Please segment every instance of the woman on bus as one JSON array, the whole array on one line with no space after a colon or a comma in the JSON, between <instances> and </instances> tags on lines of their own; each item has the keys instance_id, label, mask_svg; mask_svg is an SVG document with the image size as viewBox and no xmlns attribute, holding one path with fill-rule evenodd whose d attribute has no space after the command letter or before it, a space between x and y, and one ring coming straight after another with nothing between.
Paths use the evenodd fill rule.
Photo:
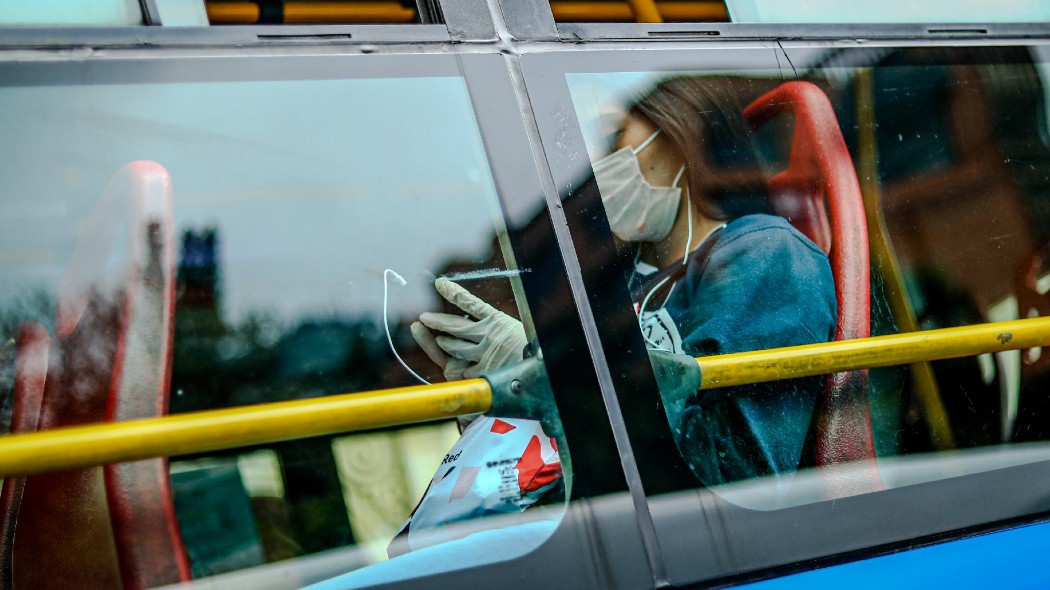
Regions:
<instances>
[{"instance_id":1,"label":"woman on bus","mask_svg":"<svg viewBox=\"0 0 1050 590\"><path fill-rule=\"evenodd\" d=\"M765 214L733 215L730 188L747 185L746 173L714 168L712 160L754 163L751 134L741 115L740 78L676 77L662 81L628 109L612 152L592 165L613 234L622 241L632 262L627 278L640 328L649 348L694 356L712 355L828 341L834 337L836 305L832 274L826 254L781 217ZM711 485L752 477L791 472L803 463L803 449L822 379L812 378L695 392L684 399L670 400L663 391L668 418L680 451L702 484ZM521 358L526 339L518 321L502 313L477 316L471 310L488 306L456 284L444 281L436 285L440 294L478 319L426 312L412 330L423 348L451 379L477 376Z\"/></svg>"},{"instance_id":2,"label":"woman on bus","mask_svg":"<svg viewBox=\"0 0 1050 590\"><path fill-rule=\"evenodd\" d=\"M750 129L743 119L741 92L754 92L740 78L680 77L664 80L628 110L613 153L593 165L612 231L621 240L634 244L634 263L628 282L647 346L695 357L829 341L834 337L837 311L832 273L826 253L781 217L765 214L740 214L732 211L737 188L752 185L747 170L757 166ZM694 392L684 399L673 400L664 392L665 408L680 452L703 484L711 485L757 476L793 472L804 462L803 449L823 377ZM716 168L711 161L731 162L735 167Z\"/></svg>"}]
</instances>

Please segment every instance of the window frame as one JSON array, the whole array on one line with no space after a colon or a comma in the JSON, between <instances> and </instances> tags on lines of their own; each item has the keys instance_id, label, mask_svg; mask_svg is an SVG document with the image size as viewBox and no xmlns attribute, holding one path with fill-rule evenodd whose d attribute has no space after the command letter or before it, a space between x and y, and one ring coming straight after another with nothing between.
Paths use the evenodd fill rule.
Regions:
<instances>
[{"instance_id":1,"label":"window frame","mask_svg":"<svg viewBox=\"0 0 1050 590\"><path fill-rule=\"evenodd\" d=\"M464 61L464 75L499 194L519 187L524 194L513 199L545 199L564 268L564 278L577 298L575 343L596 370L615 374L595 337L605 316L587 300L594 294L584 283L573 239L578 223L559 210L558 187L574 180L559 167L566 153L551 137L551 109L566 103L549 97L544 87L553 70L529 65L536 60L576 62L601 52L649 50L729 52L742 43L765 49L823 46L974 45L1006 45L1046 41L1050 36L1043 24L935 25L584 24L555 24L548 5L540 0L440 0L446 25L366 25L74 28L0 28L0 72L7 63L61 62L72 73L101 61L124 59L134 69L160 77L172 61L227 53L231 60L297 56L309 62L318 57L341 59L352 55L370 64L380 53L412 60L423 54L451 54ZM715 584L743 582L872 556L1050 518L1050 504L1042 515L1011 518L988 507L968 526L941 533L917 530L914 536L874 547L853 547L850 529L865 523L851 516L845 499L833 513L800 511L771 523L754 521L711 498L700 495L710 514L733 522L716 530L704 528L702 552L689 546L660 544L663 553L651 555L656 538L645 531L649 508L619 486L609 496L572 501L564 524L539 551L516 561L418 579L420 584L460 584L535 575L541 565L550 581L574 579L601 585L650 586L661 582L662 565L684 561L705 571L695 580ZM750 543L755 537L732 534L771 525L779 533L768 544L795 532L799 517L842 521L842 526L812 536L822 549L799 557L764 548L771 564L736 570L708 561L725 558L725 543ZM949 495L974 495L990 486L1025 488L1033 474L1024 467L1002 480L999 471L957 489L945 483ZM606 404L622 412L608 388L620 391L613 380L595 377L604 395L592 392L591 407L607 411ZM542 286L525 284L529 301L541 302ZM487 19L460 17L481 6L492 10ZM590 553L582 553L576 534L589 538ZM923 514L897 514L898 521L909 522ZM1046 503L1046 499L1029 490L1028 501ZM574 140L569 149L579 149L583 145ZM586 565L565 563L589 560Z\"/></svg>"}]
</instances>

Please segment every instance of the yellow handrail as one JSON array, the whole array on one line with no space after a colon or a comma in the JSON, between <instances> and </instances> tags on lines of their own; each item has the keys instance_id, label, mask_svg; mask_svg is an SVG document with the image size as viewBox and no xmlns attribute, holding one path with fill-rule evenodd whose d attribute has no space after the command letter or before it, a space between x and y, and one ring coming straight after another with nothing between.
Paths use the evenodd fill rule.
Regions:
<instances>
[{"instance_id":1,"label":"yellow handrail","mask_svg":"<svg viewBox=\"0 0 1050 590\"><path fill-rule=\"evenodd\" d=\"M893 316L902 332L919 332L919 325L909 301L897 256L889 236L883 212L880 184L878 179L876 127L873 70L869 68L861 68L854 77L854 86L856 101L858 160L857 170L865 209L872 258L885 282L885 291ZM934 445L939 450L955 448L955 444L948 417L931 366L926 362L911 364L911 379Z\"/></svg>"},{"instance_id":2,"label":"yellow handrail","mask_svg":"<svg viewBox=\"0 0 1050 590\"><path fill-rule=\"evenodd\" d=\"M483 378L469 380L183 414L141 420L64 428L41 432L0 437L0 477L44 472L197 452L426 421L488 410L493 402L491 388ZM927 331L698 358L705 389L916 362L1050 345L1050 317Z\"/></svg>"},{"instance_id":3,"label":"yellow handrail","mask_svg":"<svg viewBox=\"0 0 1050 590\"><path fill-rule=\"evenodd\" d=\"M628 3L631 7L632 12L636 21L640 23L659 23L664 22L654 0L628 0Z\"/></svg>"},{"instance_id":4,"label":"yellow handrail","mask_svg":"<svg viewBox=\"0 0 1050 590\"><path fill-rule=\"evenodd\" d=\"M165 456L208 451L254 444L414 423L485 411L491 407L492 396L489 384L481 378L461 381L384 390L181 414L148 419L63 428L33 433L0 437L0 477L44 472Z\"/></svg>"},{"instance_id":5,"label":"yellow handrail","mask_svg":"<svg viewBox=\"0 0 1050 590\"><path fill-rule=\"evenodd\" d=\"M697 358L703 378L701 390L861 369L910 364L918 362L1045 346L1050 342L1050 317L1046 317L906 333L859 339Z\"/></svg>"}]
</instances>

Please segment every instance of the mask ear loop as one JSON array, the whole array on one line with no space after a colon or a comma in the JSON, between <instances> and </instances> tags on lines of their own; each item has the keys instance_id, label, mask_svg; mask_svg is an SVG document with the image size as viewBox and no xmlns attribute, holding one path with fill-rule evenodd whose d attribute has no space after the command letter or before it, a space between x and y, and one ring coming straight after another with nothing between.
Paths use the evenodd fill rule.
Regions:
<instances>
[{"instance_id":1,"label":"mask ear loop","mask_svg":"<svg viewBox=\"0 0 1050 590\"><path fill-rule=\"evenodd\" d=\"M383 307L383 322L386 335L390 349L397 360L411 375L424 384L430 385L431 383L412 370L397 352L394 345L389 327L388 314L388 276L392 275L393 279L400 286L405 286L408 282L398 273L389 268L384 270L383 281L384 286Z\"/></svg>"},{"instance_id":2,"label":"mask ear loop","mask_svg":"<svg viewBox=\"0 0 1050 590\"><path fill-rule=\"evenodd\" d=\"M688 233L683 260L683 264L687 264L689 256L692 251L693 228L692 223L692 204L689 198L689 188L687 184L684 190L685 197L687 200L687 213ZM715 232L726 227L725 222L711 230L701 238L697 245L697 249L705 242L707 238ZM684 170L684 165L675 181L676 186L678 181Z\"/></svg>"},{"instance_id":3,"label":"mask ear loop","mask_svg":"<svg viewBox=\"0 0 1050 590\"><path fill-rule=\"evenodd\" d=\"M659 129L650 136L637 148L632 148L633 153L636 155L638 154L651 144L660 134L661 130Z\"/></svg>"},{"instance_id":4,"label":"mask ear loop","mask_svg":"<svg viewBox=\"0 0 1050 590\"><path fill-rule=\"evenodd\" d=\"M687 225L688 229L687 240L683 257L683 264L687 263L693 238L692 211L692 205L689 196L689 187L686 186L682 196L686 199L687 211ZM677 187L678 183L685 171L685 164L680 169L672 185L673 187Z\"/></svg>"}]
</instances>

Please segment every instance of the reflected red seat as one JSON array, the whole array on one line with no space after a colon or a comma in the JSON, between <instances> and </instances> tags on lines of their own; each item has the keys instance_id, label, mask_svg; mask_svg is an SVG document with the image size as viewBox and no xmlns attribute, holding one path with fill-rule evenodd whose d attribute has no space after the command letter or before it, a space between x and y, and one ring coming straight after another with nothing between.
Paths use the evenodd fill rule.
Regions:
<instances>
[{"instance_id":1,"label":"reflected red seat","mask_svg":"<svg viewBox=\"0 0 1050 590\"><path fill-rule=\"evenodd\" d=\"M174 297L171 179L166 170L155 162L140 161L127 164L112 178L89 217L60 284L55 324L56 352L48 369L39 424L40 429L163 415L167 410L172 352ZM189 565L175 518L166 460L158 459L117 465L27 476L13 549L13 578L16 588L143 588L190 579Z\"/></svg>"},{"instance_id":2,"label":"reflected red seat","mask_svg":"<svg viewBox=\"0 0 1050 590\"><path fill-rule=\"evenodd\" d=\"M868 337L870 333L870 275L867 227L862 197L855 170L830 102L824 92L810 82L787 82L760 97L744 110L745 119L756 129L779 115L791 115L795 123L788 168L771 179L768 184L774 211L783 216L828 253L835 281L838 309L836 340ZM868 371L862 370L832 374L827 377L825 392L816 407L812 462L821 468L850 464L850 470L838 472L830 482L829 494L835 497L882 489L876 465L869 404ZM856 469L866 462L871 468Z\"/></svg>"},{"instance_id":3,"label":"reflected red seat","mask_svg":"<svg viewBox=\"0 0 1050 590\"><path fill-rule=\"evenodd\" d=\"M12 393L12 416L10 434L18 434L37 431L45 385L51 340L47 329L37 322L25 322L19 326L16 341L15 372ZM7 590L12 588L12 548L15 535L15 529L22 500L25 483L25 477L5 478L0 496L0 589Z\"/></svg>"}]
</instances>

